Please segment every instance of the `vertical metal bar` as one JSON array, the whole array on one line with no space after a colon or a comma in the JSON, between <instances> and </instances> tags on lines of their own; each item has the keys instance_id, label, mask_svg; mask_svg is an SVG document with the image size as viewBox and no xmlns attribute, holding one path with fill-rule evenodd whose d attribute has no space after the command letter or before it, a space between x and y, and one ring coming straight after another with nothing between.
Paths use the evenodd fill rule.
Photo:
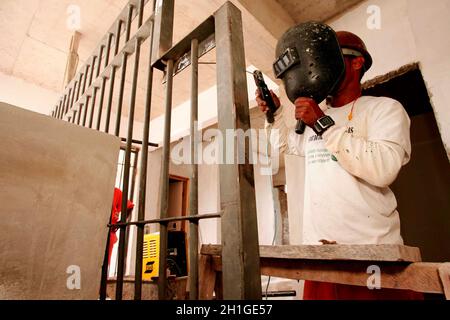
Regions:
<instances>
[{"instance_id":1,"label":"vertical metal bar","mask_svg":"<svg viewBox=\"0 0 450 320\"><path fill-rule=\"evenodd\" d=\"M101 44L98 58L97 70L96 74L96 78L98 78L100 74L102 63L102 58L105 46Z\"/></svg>"},{"instance_id":2,"label":"vertical metal bar","mask_svg":"<svg viewBox=\"0 0 450 320\"><path fill-rule=\"evenodd\" d=\"M97 56L93 56L92 61L90 73L89 84L89 88L92 85L94 72L96 60L97 60Z\"/></svg>"},{"instance_id":3,"label":"vertical metal bar","mask_svg":"<svg viewBox=\"0 0 450 320\"><path fill-rule=\"evenodd\" d=\"M125 83L126 78L127 60L128 57L126 53L123 53L122 58L121 76L120 81L119 93L117 105L117 110L115 128L114 134L118 137L119 137L120 133L120 128L122 113L123 100Z\"/></svg>"},{"instance_id":4,"label":"vertical metal bar","mask_svg":"<svg viewBox=\"0 0 450 320\"><path fill-rule=\"evenodd\" d=\"M165 218L168 216L169 188L169 178L170 146L171 124L172 100L173 74L173 60L167 61L166 73L167 77L165 103L165 120L163 146L163 154L161 174L160 193L160 218ZM158 289L158 296L160 300L165 300L167 297L167 278L166 274L167 264L167 244L168 240L167 223L160 223L160 243L159 266Z\"/></svg>"},{"instance_id":5,"label":"vertical metal bar","mask_svg":"<svg viewBox=\"0 0 450 320\"><path fill-rule=\"evenodd\" d=\"M59 119L60 119L60 117L62 106L62 101L63 103L62 98L59 102L56 112L56 118Z\"/></svg>"},{"instance_id":6,"label":"vertical metal bar","mask_svg":"<svg viewBox=\"0 0 450 320\"><path fill-rule=\"evenodd\" d=\"M77 110L74 110L73 113L73 115L71 123L75 123L75 118L77 114Z\"/></svg>"},{"instance_id":7,"label":"vertical metal bar","mask_svg":"<svg viewBox=\"0 0 450 320\"><path fill-rule=\"evenodd\" d=\"M105 59L104 68L108 67L110 55L112 43L113 33L109 33L106 47Z\"/></svg>"},{"instance_id":8,"label":"vertical metal bar","mask_svg":"<svg viewBox=\"0 0 450 320\"><path fill-rule=\"evenodd\" d=\"M190 152L191 170L190 193L189 201L190 215L193 216L198 215L198 163L197 159L198 141L198 40L194 38L191 42L191 105L190 128ZM189 280L190 286L189 290L190 300L198 300L198 228L199 220L191 220L189 223L189 262L190 266L189 271Z\"/></svg>"},{"instance_id":9,"label":"vertical metal bar","mask_svg":"<svg viewBox=\"0 0 450 320\"><path fill-rule=\"evenodd\" d=\"M93 88L93 93L91 107L89 119L89 128L92 128L94 117L95 107L97 94L98 88L96 87Z\"/></svg>"},{"instance_id":10,"label":"vertical metal bar","mask_svg":"<svg viewBox=\"0 0 450 320\"><path fill-rule=\"evenodd\" d=\"M79 108L77 120L77 125L80 125L81 116L84 104L79 104Z\"/></svg>"},{"instance_id":11,"label":"vertical metal bar","mask_svg":"<svg viewBox=\"0 0 450 320\"><path fill-rule=\"evenodd\" d=\"M92 116L94 111L96 95L97 88L93 88L93 94L92 96L93 102L91 105L91 110L90 115L89 126L91 129L92 125ZM95 64L97 59L97 55L92 57L92 61L91 68L89 78L89 87L92 85L94 72L95 68ZM90 96L86 96L85 112L83 120L83 126L86 126L86 121L89 105Z\"/></svg>"},{"instance_id":12,"label":"vertical metal bar","mask_svg":"<svg viewBox=\"0 0 450 320\"><path fill-rule=\"evenodd\" d=\"M74 101L78 102L80 93L81 85L83 77L83 73L80 73L78 83L77 93L76 100Z\"/></svg>"},{"instance_id":13,"label":"vertical metal bar","mask_svg":"<svg viewBox=\"0 0 450 320\"><path fill-rule=\"evenodd\" d=\"M84 79L83 83L83 87L82 94L84 94L86 90L86 85L88 78L87 80L89 69L90 69L90 65L88 63L85 68Z\"/></svg>"},{"instance_id":14,"label":"vertical metal bar","mask_svg":"<svg viewBox=\"0 0 450 320\"><path fill-rule=\"evenodd\" d=\"M229 137L226 133L230 129L234 130L241 129L245 131L250 129L250 123L245 65L245 60L241 13L231 2L227 2L215 13L215 24L217 75L218 126L224 138L224 146L233 146L233 165L223 159L224 153L220 161L227 164L220 165L220 198L223 215L221 221L222 247L223 293L224 299L248 299L252 300L261 299L261 282L256 208L254 182L253 165L249 163L239 164L238 158L243 155L247 162L250 157L251 147L245 141L245 150L239 150L236 136Z\"/></svg>"},{"instance_id":15,"label":"vertical metal bar","mask_svg":"<svg viewBox=\"0 0 450 320\"><path fill-rule=\"evenodd\" d=\"M143 221L145 217L146 188L147 178L148 154L148 148L150 123L153 77L153 69L151 64L152 52L153 48L151 38L148 45L150 45L149 62L147 76L146 99L145 103L144 124L142 140L142 146L140 162L140 168L138 210L138 221ZM137 228L135 278L135 289L134 300L141 300L142 290L142 272L143 254L144 232L144 226L140 224ZM154 25L154 21L151 25L150 35L153 35ZM153 13L154 11L156 1L153 1Z\"/></svg>"},{"instance_id":16,"label":"vertical metal bar","mask_svg":"<svg viewBox=\"0 0 450 320\"><path fill-rule=\"evenodd\" d=\"M78 83L79 82L75 81L73 88L71 100L70 106L70 110L74 109L73 108L75 95L76 95L76 89L78 85Z\"/></svg>"},{"instance_id":17,"label":"vertical metal bar","mask_svg":"<svg viewBox=\"0 0 450 320\"><path fill-rule=\"evenodd\" d=\"M82 125L83 126L85 127L86 125L87 115L89 106L89 102L91 97L90 96L86 96L86 99L84 107L84 111Z\"/></svg>"},{"instance_id":18,"label":"vertical metal bar","mask_svg":"<svg viewBox=\"0 0 450 320\"><path fill-rule=\"evenodd\" d=\"M60 119L64 119L63 118L65 114L65 108L67 97L67 95L64 95L63 103L62 106L62 110L60 114Z\"/></svg>"},{"instance_id":19,"label":"vertical metal bar","mask_svg":"<svg viewBox=\"0 0 450 320\"><path fill-rule=\"evenodd\" d=\"M130 106L128 124L128 128L126 145L125 156L124 175L122 191L121 222L125 223L126 221L127 204L129 196L130 170L131 156L131 151L133 135L134 116L135 110L137 86L139 70L140 51L141 41L138 37L135 44L136 45L134 64L132 85L130 101ZM118 266L116 289L116 300L121 300L122 298L123 280L125 264L125 252L126 248L125 244L126 236L126 227L121 227L119 243Z\"/></svg>"},{"instance_id":20,"label":"vertical metal bar","mask_svg":"<svg viewBox=\"0 0 450 320\"><path fill-rule=\"evenodd\" d=\"M138 29L142 26L143 22L144 10L145 4L144 0L140 0L138 6Z\"/></svg>"},{"instance_id":21,"label":"vertical metal bar","mask_svg":"<svg viewBox=\"0 0 450 320\"><path fill-rule=\"evenodd\" d=\"M106 78L104 77L103 76L100 91L100 98L98 111L97 118L96 130L100 130L101 121L103 105L104 101L105 92L106 82Z\"/></svg>"},{"instance_id":22,"label":"vertical metal bar","mask_svg":"<svg viewBox=\"0 0 450 320\"><path fill-rule=\"evenodd\" d=\"M116 67L113 65L111 69L110 82L109 89L107 106L105 124L105 133L109 133L110 120L111 116L112 102L113 101L114 89L116 73ZM114 56L116 56L118 52L119 48L120 40L120 34L121 30L122 22L120 19L117 23L117 29L115 34L116 40L115 38L115 43Z\"/></svg>"},{"instance_id":23,"label":"vertical metal bar","mask_svg":"<svg viewBox=\"0 0 450 320\"><path fill-rule=\"evenodd\" d=\"M69 111L70 105L70 98L72 94L72 87L71 89L70 87L69 92L67 95L66 107L64 113L65 116Z\"/></svg>"},{"instance_id":24,"label":"vertical metal bar","mask_svg":"<svg viewBox=\"0 0 450 320\"><path fill-rule=\"evenodd\" d=\"M120 125L122 114L123 98L125 82L128 57L128 54L124 52L122 58L122 64L120 85L119 94L119 98L118 102L116 122L115 131L115 135L118 136L120 135ZM129 5L129 9L127 18L126 27L125 43L129 41L131 28L132 14L134 6Z\"/></svg>"}]
</instances>

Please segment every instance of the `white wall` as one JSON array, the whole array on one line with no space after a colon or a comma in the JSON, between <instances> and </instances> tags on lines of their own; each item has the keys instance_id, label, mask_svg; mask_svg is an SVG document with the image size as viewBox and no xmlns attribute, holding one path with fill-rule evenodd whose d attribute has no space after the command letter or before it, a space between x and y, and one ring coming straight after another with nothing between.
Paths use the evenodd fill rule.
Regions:
<instances>
[{"instance_id":1,"label":"white wall","mask_svg":"<svg viewBox=\"0 0 450 320\"><path fill-rule=\"evenodd\" d=\"M450 30L450 0L434 0L430 1L416 0L372 0L366 1L329 24L336 30L346 30L358 34L366 43L374 59L374 64L371 70L365 76L366 80L385 74L407 64L414 62L420 62L422 73L430 94L431 100L444 144L450 157L450 60L449 56L450 46L450 38L448 34ZM367 10L370 5L375 5L380 8L381 18L381 30L372 30L367 27L367 21L370 16Z\"/></svg>"},{"instance_id":2,"label":"white wall","mask_svg":"<svg viewBox=\"0 0 450 320\"><path fill-rule=\"evenodd\" d=\"M25 109L48 115L51 111L57 101L59 95L58 93L38 86L20 79L0 72L0 102L4 102Z\"/></svg>"}]
</instances>

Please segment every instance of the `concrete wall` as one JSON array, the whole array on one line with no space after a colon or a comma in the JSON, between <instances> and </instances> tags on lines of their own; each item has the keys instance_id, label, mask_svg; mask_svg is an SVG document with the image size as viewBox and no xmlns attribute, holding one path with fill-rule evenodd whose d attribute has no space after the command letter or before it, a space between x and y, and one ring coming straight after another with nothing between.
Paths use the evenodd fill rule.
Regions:
<instances>
[{"instance_id":1,"label":"concrete wall","mask_svg":"<svg viewBox=\"0 0 450 320\"><path fill-rule=\"evenodd\" d=\"M119 148L119 141L113 137L5 104L0 103L0 193L1 210L0 230L0 299L98 299L101 271L107 236L107 225L110 214ZM80 281L79 291L75 279L78 274ZM66 283L74 285L75 290L70 290Z\"/></svg>"},{"instance_id":2,"label":"concrete wall","mask_svg":"<svg viewBox=\"0 0 450 320\"><path fill-rule=\"evenodd\" d=\"M346 30L354 32L363 38L374 59L374 64L371 70L366 74L365 79L370 79L397 69L412 62L420 62L421 70L428 88L442 138L448 154L450 157L450 95L450 60L447 53L450 49L450 38L446 35L450 29L450 0L442 0L424 1L420 0L373 0L364 2L329 24L336 30ZM377 6L380 10L381 26L380 30L368 28L367 21L372 17L367 12L369 6Z\"/></svg>"}]
</instances>

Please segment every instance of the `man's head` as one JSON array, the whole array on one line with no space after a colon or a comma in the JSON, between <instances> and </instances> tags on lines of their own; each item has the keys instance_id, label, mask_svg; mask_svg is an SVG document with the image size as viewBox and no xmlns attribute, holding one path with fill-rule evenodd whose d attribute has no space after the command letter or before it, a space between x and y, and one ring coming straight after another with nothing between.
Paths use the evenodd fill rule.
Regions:
<instances>
[{"instance_id":1,"label":"man's head","mask_svg":"<svg viewBox=\"0 0 450 320\"><path fill-rule=\"evenodd\" d=\"M353 33L345 31L338 31L336 34L344 56L346 67L345 76L337 92L341 91L350 85L359 84L362 78L372 65L373 61L371 56L363 40Z\"/></svg>"}]
</instances>

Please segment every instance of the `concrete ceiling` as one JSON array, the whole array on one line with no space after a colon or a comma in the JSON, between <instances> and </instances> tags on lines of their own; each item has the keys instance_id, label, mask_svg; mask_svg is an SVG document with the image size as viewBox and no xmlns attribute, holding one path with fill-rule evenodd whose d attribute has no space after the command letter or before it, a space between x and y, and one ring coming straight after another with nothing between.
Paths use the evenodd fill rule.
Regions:
<instances>
[{"instance_id":1,"label":"concrete ceiling","mask_svg":"<svg viewBox=\"0 0 450 320\"><path fill-rule=\"evenodd\" d=\"M128 1L121 0L0 0L0 71L4 73L27 81L56 92L61 91L70 41L72 33L67 27L67 8L71 5L78 5L81 10L81 37L79 49L79 69L93 52L104 35ZM262 1L250 0L232 0L242 12L247 65L254 65L272 78L271 66L277 38L288 28L298 22L306 20L325 20L340 13L361 0L266 0ZM223 4L226 0L176 0L175 4L174 43L203 21ZM184 102L190 98L189 72L183 72L174 79L174 107ZM148 59L142 58L138 83L136 119L142 119L145 100L146 74L148 67ZM156 72L154 80L154 90L152 119L163 113L163 103L164 89L161 83L162 73ZM216 75L214 65L200 65L200 93L216 83ZM124 110L126 115L131 88L132 66L133 59L129 59L128 64L124 103ZM141 57L146 57L149 53L148 41L142 45ZM214 51L201 59L205 61L215 61L215 55ZM120 82L116 81L116 93ZM132 30L136 30L137 26L133 24Z\"/></svg>"}]
</instances>

